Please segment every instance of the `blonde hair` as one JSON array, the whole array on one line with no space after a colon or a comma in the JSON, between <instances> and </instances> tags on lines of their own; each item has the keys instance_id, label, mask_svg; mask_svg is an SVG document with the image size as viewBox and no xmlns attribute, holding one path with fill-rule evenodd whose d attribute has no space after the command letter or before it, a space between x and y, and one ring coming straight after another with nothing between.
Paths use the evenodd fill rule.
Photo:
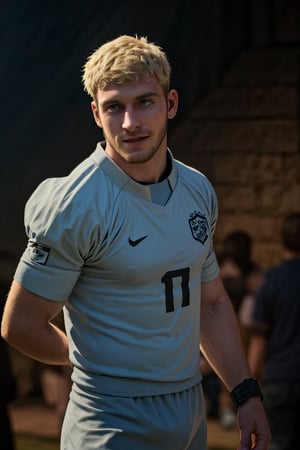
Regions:
<instances>
[{"instance_id":1,"label":"blonde hair","mask_svg":"<svg viewBox=\"0 0 300 450\"><path fill-rule=\"evenodd\" d=\"M109 82L123 83L129 81L136 83L142 78L147 78L155 76L167 95L169 89L171 68L166 56L160 47L153 43L148 42L146 37L136 37L124 35L102 45L90 55L83 68L83 74L82 79L85 91L95 100L98 88L104 89Z\"/></svg>"}]
</instances>

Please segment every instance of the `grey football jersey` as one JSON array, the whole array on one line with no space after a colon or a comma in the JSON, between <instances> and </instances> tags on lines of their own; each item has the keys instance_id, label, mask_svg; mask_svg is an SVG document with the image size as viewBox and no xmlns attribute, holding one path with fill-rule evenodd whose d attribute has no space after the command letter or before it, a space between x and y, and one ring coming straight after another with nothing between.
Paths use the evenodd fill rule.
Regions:
<instances>
[{"instance_id":1,"label":"grey football jersey","mask_svg":"<svg viewBox=\"0 0 300 450\"><path fill-rule=\"evenodd\" d=\"M217 201L211 185L203 174L175 160L169 152L172 163L172 170L167 180L170 193L162 203L153 200L151 186L138 183L129 177L107 157L99 143L96 150L67 177L46 180L35 191L27 203L25 210L25 225L28 238L28 245L19 263L15 277L25 288L48 299L66 302L64 309L66 330L70 346L70 358L75 367L73 379L81 388L92 388L104 393L120 395L138 395L166 393L189 387L199 381L200 299L201 282L208 282L217 277L218 269L212 242L217 215Z\"/></svg>"}]
</instances>

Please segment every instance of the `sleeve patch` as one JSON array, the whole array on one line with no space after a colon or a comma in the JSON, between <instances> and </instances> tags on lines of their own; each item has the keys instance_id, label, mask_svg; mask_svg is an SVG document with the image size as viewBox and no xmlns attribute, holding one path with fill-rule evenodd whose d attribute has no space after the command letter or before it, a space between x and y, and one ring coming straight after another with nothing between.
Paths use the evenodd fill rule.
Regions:
<instances>
[{"instance_id":1,"label":"sleeve patch","mask_svg":"<svg viewBox=\"0 0 300 450\"><path fill-rule=\"evenodd\" d=\"M44 265L46 264L50 253L50 248L35 242L29 242L29 251L30 259L34 262L39 264Z\"/></svg>"}]
</instances>

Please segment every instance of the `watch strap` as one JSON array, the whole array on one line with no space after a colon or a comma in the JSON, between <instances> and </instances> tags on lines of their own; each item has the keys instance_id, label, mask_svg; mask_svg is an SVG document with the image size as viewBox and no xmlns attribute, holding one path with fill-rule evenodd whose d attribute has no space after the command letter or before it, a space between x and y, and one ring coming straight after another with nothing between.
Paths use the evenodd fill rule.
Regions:
<instances>
[{"instance_id":1,"label":"watch strap","mask_svg":"<svg viewBox=\"0 0 300 450\"><path fill-rule=\"evenodd\" d=\"M232 401L236 408L238 408L246 402L249 398L254 397L259 397L263 401L263 395L260 386L258 382L255 378L248 378L236 386L229 394Z\"/></svg>"}]
</instances>

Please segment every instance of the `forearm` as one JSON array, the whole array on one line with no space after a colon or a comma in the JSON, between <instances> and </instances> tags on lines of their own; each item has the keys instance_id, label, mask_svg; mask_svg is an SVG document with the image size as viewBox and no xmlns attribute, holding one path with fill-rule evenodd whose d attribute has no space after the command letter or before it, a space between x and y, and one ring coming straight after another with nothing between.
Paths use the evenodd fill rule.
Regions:
<instances>
[{"instance_id":1,"label":"forearm","mask_svg":"<svg viewBox=\"0 0 300 450\"><path fill-rule=\"evenodd\" d=\"M34 359L46 364L55 365L70 365L69 357L68 342L65 333L50 323L42 328L37 328L29 330L18 328L17 332L12 330L8 335L4 335L4 337L8 343L19 351Z\"/></svg>"},{"instance_id":2,"label":"forearm","mask_svg":"<svg viewBox=\"0 0 300 450\"><path fill-rule=\"evenodd\" d=\"M219 277L211 282L201 284L201 348L202 352L216 372L222 380L229 391L231 391L246 379L251 377L250 371L242 344L237 319L230 300L227 295L222 282ZM237 416L240 430L240 448L247 449L254 448L258 450L265 450L268 446L270 439L270 433L262 404L258 396L254 395L239 404Z\"/></svg>"},{"instance_id":3,"label":"forearm","mask_svg":"<svg viewBox=\"0 0 300 450\"><path fill-rule=\"evenodd\" d=\"M238 383L251 376L242 344L236 315L233 309L230 301L224 292L211 307L204 307L201 311L201 350L208 361L230 392Z\"/></svg>"}]
</instances>

